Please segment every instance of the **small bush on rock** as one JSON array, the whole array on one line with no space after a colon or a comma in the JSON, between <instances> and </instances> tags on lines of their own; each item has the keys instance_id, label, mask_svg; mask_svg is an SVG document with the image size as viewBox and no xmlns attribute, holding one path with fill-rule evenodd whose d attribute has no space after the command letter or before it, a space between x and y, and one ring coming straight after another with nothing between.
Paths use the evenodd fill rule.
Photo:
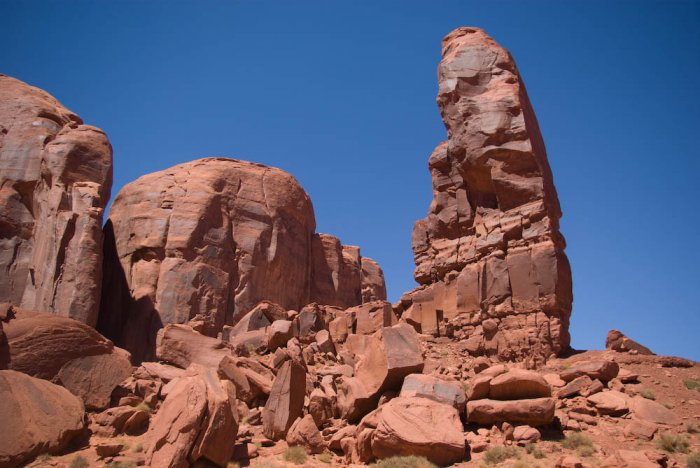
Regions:
<instances>
[{"instance_id":1,"label":"small bush on rock","mask_svg":"<svg viewBox=\"0 0 700 468\"><path fill-rule=\"evenodd\" d=\"M694 454L687 457L687 467L690 468L700 468L700 452L698 452Z\"/></svg>"},{"instance_id":2,"label":"small bush on rock","mask_svg":"<svg viewBox=\"0 0 700 468\"><path fill-rule=\"evenodd\" d=\"M370 466L377 468L436 468L436 465L433 464L424 457L414 456L395 456L378 461Z\"/></svg>"},{"instance_id":3,"label":"small bush on rock","mask_svg":"<svg viewBox=\"0 0 700 468\"><path fill-rule=\"evenodd\" d=\"M659 436L656 442L658 448L665 451L669 453L686 453L690 450L690 445L689 441L682 436L668 433L664 433Z\"/></svg>"},{"instance_id":4,"label":"small bush on rock","mask_svg":"<svg viewBox=\"0 0 700 468\"><path fill-rule=\"evenodd\" d=\"M300 446L292 446L287 449L284 455L285 461L295 464L300 465L306 462L307 454L304 448Z\"/></svg>"},{"instance_id":5,"label":"small bush on rock","mask_svg":"<svg viewBox=\"0 0 700 468\"><path fill-rule=\"evenodd\" d=\"M648 389L642 389L640 392L640 396L641 396L644 398L651 400L655 400L656 397L652 391Z\"/></svg>"},{"instance_id":6,"label":"small bush on rock","mask_svg":"<svg viewBox=\"0 0 700 468\"><path fill-rule=\"evenodd\" d=\"M700 390L700 381L699 381L692 379L685 379L684 382L685 387L690 390Z\"/></svg>"},{"instance_id":7,"label":"small bush on rock","mask_svg":"<svg viewBox=\"0 0 700 468\"><path fill-rule=\"evenodd\" d=\"M686 423L686 432L690 433L691 434L695 434L700 433L700 428L699 430L698 426L691 422L687 422L689 423Z\"/></svg>"},{"instance_id":8,"label":"small bush on rock","mask_svg":"<svg viewBox=\"0 0 700 468\"><path fill-rule=\"evenodd\" d=\"M593 442L586 436L580 433L576 432L567 436L562 442L562 446L565 448L574 450L578 449L582 447L589 447L593 448Z\"/></svg>"},{"instance_id":9,"label":"small bush on rock","mask_svg":"<svg viewBox=\"0 0 700 468\"><path fill-rule=\"evenodd\" d=\"M88 468L89 464L87 460L83 457L79 455L75 456L70 463L69 468Z\"/></svg>"},{"instance_id":10,"label":"small bush on rock","mask_svg":"<svg viewBox=\"0 0 700 468\"><path fill-rule=\"evenodd\" d=\"M518 450L514 447L510 446L495 446L486 451L484 458L484 462L488 465L494 465L502 462L510 458L519 458L520 454Z\"/></svg>"},{"instance_id":11,"label":"small bush on rock","mask_svg":"<svg viewBox=\"0 0 700 468\"><path fill-rule=\"evenodd\" d=\"M323 463L329 464L332 462L333 454L327 448L325 451L318 456L319 461Z\"/></svg>"},{"instance_id":12,"label":"small bush on rock","mask_svg":"<svg viewBox=\"0 0 700 468\"><path fill-rule=\"evenodd\" d=\"M536 444L532 443L528 443L525 447L526 452L532 456L537 459L540 459L545 458L545 454L538 448Z\"/></svg>"}]
</instances>

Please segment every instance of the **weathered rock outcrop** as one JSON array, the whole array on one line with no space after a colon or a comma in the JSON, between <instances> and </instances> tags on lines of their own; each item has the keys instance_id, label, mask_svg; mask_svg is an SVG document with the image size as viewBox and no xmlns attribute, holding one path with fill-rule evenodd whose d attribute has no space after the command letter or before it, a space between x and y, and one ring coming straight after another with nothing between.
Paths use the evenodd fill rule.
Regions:
<instances>
[{"instance_id":1,"label":"weathered rock outcrop","mask_svg":"<svg viewBox=\"0 0 700 468\"><path fill-rule=\"evenodd\" d=\"M0 75L0 267L4 272L0 277L0 302L8 302L25 308L46 311L95 325L99 308L102 267L102 219L104 209L109 199L112 180L112 149L106 136L100 129L83 124L82 120L45 92L5 75Z\"/></svg>"},{"instance_id":2,"label":"weathered rock outcrop","mask_svg":"<svg viewBox=\"0 0 700 468\"><path fill-rule=\"evenodd\" d=\"M9 368L36 377L52 381L65 387L75 395L80 397L89 409L102 409L108 406L113 391L132 371L129 354L99 334L91 327L79 321L51 314L15 309L13 319L5 325L10 355Z\"/></svg>"},{"instance_id":3,"label":"weathered rock outcrop","mask_svg":"<svg viewBox=\"0 0 700 468\"><path fill-rule=\"evenodd\" d=\"M71 440L81 433L85 425L83 404L78 398L65 389L50 382L10 370L2 370L0 374L0 419L2 421L3 435L0 439L0 466L7 467L22 466L23 462L41 453L55 453L64 449Z\"/></svg>"},{"instance_id":4,"label":"weathered rock outcrop","mask_svg":"<svg viewBox=\"0 0 700 468\"><path fill-rule=\"evenodd\" d=\"M213 337L226 325L233 325L262 300L273 301L287 310L298 310L312 301L348 307L363 302L363 290L377 290L376 294L365 294L366 299L385 299L382 272L360 256L358 248L343 246L334 237L315 234L315 220L311 200L294 178L281 170L253 163L223 158L205 158L144 176L124 187L115 199L105 231L105 257L104 294L98 327L104 334L133 353L137 361L153 356L156 331L165 324L186 323L199 313L204 321L202 332Z\"/></svg>"},{"instance_id":5,"label":"weathered rock outcrop","mask_svg":"<svg viewBox=\"0 0 700 468\"><path fill-rule=\"evenodd\" d=\"M457 328L456 337L468 339L471 354L495 355L504 360L529 359L533 365L568 348L570 339L568 329L572 300L570 268L564 252L565 242L559 231L560 208L540 131L523 83L510 54L478 28L458 28L444 39L439 74L438 102L449 140L437 146L429 160L434 196L427 218L417 222L411 235L416 267L414 277L422 286L402 297L403 318L416 326L424 333L444 333L444 321L449 320Z\"/></svg>"}]
</instances>

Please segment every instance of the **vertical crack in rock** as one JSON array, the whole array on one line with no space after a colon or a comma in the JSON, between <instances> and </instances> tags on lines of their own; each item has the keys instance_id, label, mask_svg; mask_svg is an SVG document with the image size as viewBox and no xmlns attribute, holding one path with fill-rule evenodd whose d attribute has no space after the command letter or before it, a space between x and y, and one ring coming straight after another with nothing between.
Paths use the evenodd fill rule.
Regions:
<instances>
[{"instance_id":1,"label":"vertical crack in rock","mask_svg":"<svg viewBox=\"0 0 700 468\"><path fill-rule=\"evenodd\" d=\"M560 207L539 128L522 80L509 53L479 28L459 28L445 37L438 73L439 87L437 100L449 139L436 148L429 160L434 196L427 217L415 224L412 240L416 269L414 275L421 286L404 296L399 306L403 318L424 333L440 334L445 320L452 322L470 353L492 355L504 360L524 360L533 368L569 347L568 325L572 301L570 266L564 253L565 243L559 231ZM460 199L459 190L463 184L466 200Z\"/></svg>"}]
</instances>

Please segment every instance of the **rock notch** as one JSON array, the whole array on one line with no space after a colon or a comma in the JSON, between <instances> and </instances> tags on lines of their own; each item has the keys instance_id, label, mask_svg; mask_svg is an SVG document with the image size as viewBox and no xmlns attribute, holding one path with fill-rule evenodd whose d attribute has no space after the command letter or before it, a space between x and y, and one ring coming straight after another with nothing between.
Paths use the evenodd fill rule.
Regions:
<instances>
[{"instance_id":1,"label":"rock notch","mask_svg":"<svg viewBox=\"0 0 700 468\"><path fill-rule=\"evenodd\" d=\"M125 186L115 198L105 230L105 258L104 293L98 329L117 344L129 350L137 361L154 356L156 331L164 325L186 323L197 315L203 319L203 334L215 336L227 325L233 325L262 300L272 301L287 310L297 310L313 301L347 308L367 300L386 299L382 270L371 260L361 257L358 247L342 246L335 237L315 233L315 219L311 200L295 179L284 171L259 164L224 158L205 158L146 175Z\"/></svg>"},{"instance_id":2,"label":"rock notch","mask_svg":"<svg viewBox=\"0 0 700 468\"><path fill-rule=\"evenodd\" d=\"M106 135L98 128L83 124L82 120L47 93L8 76L0 75L0 214L0 267L4 272L0 277L0 302L8 302L24 308L49 312L79 320L92 326L96 324L100 299L102 263L102 222L104 209L109 199L112 180L112 149Z\"/></svg>"},{"instance_id":3,"label":"rock notch","mask_svg":"<svg viewBox=\"0 0 700 468\"><path fill-rule=\"evenodd\" d=\"M527 360L533 365L568 348L570 339L568 329L572 300L570 267L564 251L565 241L559 231L560 208L540 131L523 82L510 54L480 29L465 27L452 32L442 41L442 60L438 68L439 88L437 100L449 139L437 146L429 160L434 196L427 218L418 221L411 236L416 266L414 277L422 286L403 296L400 305L404 318L424 333L444 334L448 320L457 337L466 340L469 352L474 355L495 355L504 360Z\"/></svg>"}]
</instances>

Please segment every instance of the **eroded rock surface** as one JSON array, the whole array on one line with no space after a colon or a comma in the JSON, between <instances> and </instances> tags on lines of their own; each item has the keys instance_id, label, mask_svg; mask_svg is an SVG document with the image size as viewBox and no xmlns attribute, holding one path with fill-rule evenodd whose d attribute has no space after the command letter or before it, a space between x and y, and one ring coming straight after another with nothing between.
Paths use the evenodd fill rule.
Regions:
<instances>
[{"instance_id":1,"label":"eroded rock surface","mask_svg":"<svg viewBox=\"0 0 700 468\"><path fill-rule=\"evenodd\" d=\"M4 272L0 277L0 301L31 309L45 311L72 318L94 326L97 320L100 297L102 265L102 221L104 208L109 200L112 180L112 149L106 135L98 128L83 124L82 120L47 93L8 76L0 75L0 266Z\"/></svg>"},{"instance_id":2,"label":"eroded rock surface","mask_svg":"<svg viewBox=\"0 0 700 468\"><path fill-rule=\"evenodd\" d=\"M221 158L205 158L144 176L124 187L115 199L105 231L105 257L104 300L101 308L99 329L119 345L131 351L137 361L153 357L156 331L164 325L186 323L196 316L201 316L201 332L213 337L227 325L233 325L262 300L272 301L286 310L299 310L310 301L349 306L362 303L363 291L384 283L382 276L369 266L365 275L359 248L344 246L330 236L316 234L313 207L307 194L292 176L281 170L250 162ZM380 290L375 294L367 294L368 299L385 299L385 291Z\"/></svg>"},{"instance_id":3,"label":"eroded rock surface","mask_svg":"<svg viewBox=\"0 0 700 468\"><path fill-rule=\"evenodd\" d=\"M496 355L504 360L526 360L534 365L568 348L570 339L568 329L572 299L570 267L564 252L565 242L559 231L560 208L540 131L520 75L510 54L479 28L458 28L443 40L442 60L438 68L439 80L438 102L449 140L438 145L429 160L434 194L428 217L417 222L411 237L416 265L415 278L422 286L401 298L403 317L425 333L444 334L447 319L457 328L456 336L468 341L470 354Z\"/></svg>"}]
</instances>

